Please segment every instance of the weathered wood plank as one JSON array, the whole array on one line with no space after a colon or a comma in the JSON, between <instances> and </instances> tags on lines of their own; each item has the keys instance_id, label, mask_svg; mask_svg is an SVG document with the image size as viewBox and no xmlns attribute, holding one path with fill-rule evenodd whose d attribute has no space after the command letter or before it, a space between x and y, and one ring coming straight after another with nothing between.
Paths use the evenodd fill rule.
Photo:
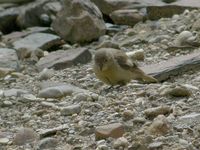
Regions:
<instances>
[{"instance_id":1,"label":"weathered wood plank","mask_svg":"<svg viewBox=\"0 0 200 150\"><path fill-rule=\"evenodd\" d=\"M191 54L190 54L173 58L163 62L156 64L149 65L141 67L144 71L146 73L153 76L154 77L160 81L162 81L166 80L171 76L182 74L186 71L188 71L192 69L200 69L200 52L196 52Z\"/></svg>"}]
</instances>

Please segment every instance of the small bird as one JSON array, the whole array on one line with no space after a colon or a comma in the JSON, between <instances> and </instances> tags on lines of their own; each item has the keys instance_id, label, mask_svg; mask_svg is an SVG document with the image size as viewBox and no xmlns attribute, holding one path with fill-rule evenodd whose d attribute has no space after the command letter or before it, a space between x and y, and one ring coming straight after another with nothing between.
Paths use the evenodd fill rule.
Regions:
<instances>
[{"instance_id":1,"label":"small bird","mask_svg":"<svg viewBox=\"0 0 200 150\"><path fill-rule=\"evenodd\" d=\"M139 68L137 66L126 54L126 53L120 50L111 48L99 48L95 54L94 59L94 64L93 68L94 72L97 77L98 78L105 83L112 86L117 85L124 85L132 80L136 80L143 81L147 83L153 83L158 82L157 79L154 78L146 74Z\"/></svg>"}]
</instances>

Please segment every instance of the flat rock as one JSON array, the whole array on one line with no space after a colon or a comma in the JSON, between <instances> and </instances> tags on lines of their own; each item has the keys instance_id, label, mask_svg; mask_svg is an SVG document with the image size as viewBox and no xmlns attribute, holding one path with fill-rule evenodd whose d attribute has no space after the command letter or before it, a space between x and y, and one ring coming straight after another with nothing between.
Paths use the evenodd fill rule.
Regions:
<instances>
[{"instance_id":1,"label":"flat rock","mask_svg":"<svg viewBox=\"0 0 200 150\"><path fill-rule=\"evenodd\" d=\"M9 44L15 42L15 41L25 37L31 34L36 33L53 33L53 31L48 27L33 27L29 28L25 29L27 30L17 31L13 32L9 34L7 34L3 36L2 37L2 41L7 44Z\"/></svg>"},{"instance_id":2,"label":"flat rock","mask_svg":"<svg viewBox=\"0 0 200 150\"><path fill-rule=\"evenodd\" d=\"M198 70L196 69L200 68L200 52L194 52L194 53L169 59L169 60L156 64L148 65L140 68L144 70L144 72L150 75L151 75L157 79L157 80L162 81L166 80L171 76L179 75L180 74L190 70L193 69Z\"/></svg>"},{"instance_id":3,"label":"flat rock","mask_svg":"<svg viewBox=\"0 0 200 150\"><path fill-rule=\"evenodd\" d=\"M58 141L59 143L58 139L54 138L53 138L47 137L49 138L45 138L41 140L40 140L37 147L42 150L43 149L55 149L58 145Z\"/></svg>"},{"instance_id":4,"label":"flat rock","mask_svg":"<svg viewBox=\"0 0 200 150\"><path fill-rule=\"evenodd\" d=\"M33 1L36 1L34 0L0 0L0 3L17 3L18 4L25 3Z\"/></svg>"},{"instance_id":5,"label":"flat rock","mask_svg":"<svg viewBox=\"0 0 200 150\"><path fill-rule=\"evenodd\" d=\"M144 114L148 117L152 118L153 117L157 117L155 116L169 114L171 112L171 108L168 106L163 106L165 105L161 106L145 109L147 110L144 110Z\"/></svg>"},{"instance_id":6,"label":"flat rock","mask_svg":"<svg viewBox=\"0 0 200 150\"><path fill-rule=\"evenodd\" d=\"M21 89L16 89L12 88L14 89L5 90L3 95L6 97L8 97L15 96L15 97L19 96L23 94L27 94L28 92L28 91Z\"/></svg>"},{"instance_id":7,"label":"flat rock","mask_svg":"<svg viewBox=\"0 0 200 150\"><path fill-rule=\"evenodd\" d=\"M41 84L42 88L42 89L43 90L39 91L38 97L45 98L59 98L63 97L67 95L70 95L75 92L82 92L86 91L70 84L62 84L58 85L60 84L57 85L52 83L52 86L49 82L49 85L48 82L44 82L42 86Z\"/></svg>"},{"instance_id":8,"label":"flat rock","mask_svg":"<svg viewBox=\"0 0 200 150\"><path fill-rule=\"evenodd\" d=\"M84 64L90 61L92 57L92 56L88 49L84 48L76 48L78 49L73 49L65 51L64 50L60 50L55 52L53 52L39 60L40 61L36 64L39 71L45 68L52 68L57 70L59 69L63 69L69 67L70 67L79 63L82 64Z\"/></svg>"},{"instance_id":9,"label":"flat rock","mask_svg":"<svg viewBox=\"0 0 200 150\"><path fill-rule=\"evenodd\" d=\"M0 48L0 67L3 68L8 68L15 69L15 70L19 69L19 66L17 54L15 50L13 49L4 48Z\"/></svg>"},{"instance_id":10,"label":"flat rock","mask_svg":"<svg viewBox=\"0 0 200 150\"><path fill-rule=\"evenodd\" d=\"M52 34L44 33L35 33L31 34L23 38L18 40L13 43L12 44L15 49L25 48L31 50L35 50L39 48L44 49L42 50L47 50L54 46L57 46L61 44L61 40L60 37L57 36Z\"/></svg>"},{"instance_id":11,"label":"flat rock","mask_svg":"<svg viewBox=\"0 0 200 150\"><path fill-rule=\"evenodd\" d=\"M117 10L111 13L110 16L113 21L115 24L124 25L134 26L137 23L141 21L143 21L144 17L144 14L143 14L138 11L134 9L126 9L122 10Z\"/></svg>"},{"instance_id":12,"label":"flat rock","mask_svg":"<svg viewBox=\"0 0 200 150\"><path fill-rule=\"evenodd\" d=\"M72 1L70 0L64 0L64 5L63 9L59 12L55 20L53 21L52 26L56 33L66 41L73 43L79 43L90 42L90 41L98 39L100 36L104 35L106 31L106 27L101 13L97 7L91 2L88 0L81 1L81 0Z\"/></svg>"},{"instance_id":13,"label":"flat rock","mask_svg":"<svg viewBox=\"0 0 200 150\"><path fill-rule=\"evenodd\" d=\"M122 137L124 133L124 128L122 124L120 123L112 123L114 124L103 125L105 126L100 126L96 127L95 132L95 136L96 140L98 140L105 139L109 137L116 138Z\"/></svg>"},{"instance_id":14,"label":"flat rock","mask_svg":"<svg viewBox=\"0 0 200 150\"><path fill-rule=\"evenodd\" d=\"M175 126L175 128L180 129L188 128L192 127L197 126L200 124L200 113L196 112L192 112L192 113L184 115L185 116L180 116L174 123L173 121L173 126Z\"/></svg>"}]
</instances>

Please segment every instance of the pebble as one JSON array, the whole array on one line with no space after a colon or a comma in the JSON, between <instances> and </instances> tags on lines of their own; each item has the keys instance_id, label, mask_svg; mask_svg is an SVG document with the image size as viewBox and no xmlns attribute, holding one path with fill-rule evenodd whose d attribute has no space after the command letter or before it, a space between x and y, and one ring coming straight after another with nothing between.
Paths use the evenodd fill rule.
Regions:
<instances>
[{"instance_id":1,"label":"pebble","mask_svg":"<svg viewBox=\"0 0 200 150\"><path fill-rule=\"evenodd\" d=\"M116 138L122 137L124 133L124 128L122 124L120 123L112 123L114 124L109 124L101 126L97 126L95 130L95 136L96 140L98 140L105 139L109 137Z\"/></svg>"},{"instance_id":2,"label":"pebble","mask_svg":"<svg viewBox=\"0 0 200 150\"><path fill-rule=\"evenodd\" d=\"M49 138L45 138L41 140L40 140L37 147L42 150L43 149L56 149L56 148L58 145L58 140L55 138L47 137Z\"/></svg>"},{"instance_id":3,"label":"pebble","mask_svg":"<svg viewBox=\"0 0 200 150\"><path fill-rule=\"evenodd\" d=\"M0 144L8 144L8 142L11 141L7 138L0 138Z\"/></svg>"},{"instance_id":4,"label":"pebble","mask_svg":"<svg viewBox=\"0 0 200 150\"><path fill-rule=\"evenodd\" d=\"M156 107L152 108L149 108L145 110L144 109L144 113L147 117L151 117L149 118L153 117L153 118L159 115L160 115L164 114L162 115L169 114L171 112L171 108L169 106L163 105L161 106Z\"/></svg>"},{"instance_id":5,"label":"pebble","mask_svg":"<svg viewBox=\"0 0 200 150\"><path fill-rule=\"evenodd\" d=\"M160 115L158 116L154 119L152 123L149 127L148 130L150 133L150 134L157 135L164 135L168 133L170 131L171 127L171 126L167 119L164 115Z\"/></svg>"},{"instance_id":6,"label":"pebble","mask_svg":"<svg viewBox=\"0 0 200 150\"><path fill-rule=\"evenodd\" d=\"M46 80L50 79L53 75L54 73L52 69L50 69L44 68L39 74L39 79L42 80Z\"/></svg>"},{"instance_id":7,"label":"pebble","mask_svg":"<svg viewBox=\"0 0 200 150\"><path fill-rule=\"evenodd\" d=\"M115 149L119 149L121 146L124 150L125 149L127 148L129 144L127 139L125 137L121 137L117 139L116 139L113 144L113 146Z\"/></svg>"},{"instance_id":8,"label":"pebble","mask_svg":"<svg viewBox=\"0 0 200 150\"><path fill-rule=\"evenodd\" d=\"M33 129L27 128L23 128L21 129L16 133L14 137L13 142L15 145L23 145L27 143L31 143L36 141L38 139L38 135L37 134Z\"/></svg>"},{"instance_id":9,"label":"pebble","mask_svg":"<svg viewBox=\"0 0 200 150\"><path fill-rule=\"evenodd\" d=\"M61 115L68 116L68 115L79 114L81 111L81 106L78 104L74 105L73 105L61 108Z\"/></svg>"}]
</instances>

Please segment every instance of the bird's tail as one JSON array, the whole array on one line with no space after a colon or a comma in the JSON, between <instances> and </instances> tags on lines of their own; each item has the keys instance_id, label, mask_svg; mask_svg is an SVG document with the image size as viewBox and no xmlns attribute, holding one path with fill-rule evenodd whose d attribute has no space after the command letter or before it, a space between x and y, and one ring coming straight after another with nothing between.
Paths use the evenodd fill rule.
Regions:
<instances>
[{"instance_id":1,"label":"bird's tail","mask_svg":"<svg viewBox=\"0 0 200 150\"><path fill-rule=\"evenodd\" d=\"M137 67L138 68L134 68L133 70L134 76L132 77L136 80L143 81L147 83L156 83L159 81L153 77L149 75L148 75L139 68Z\"/></svg>"}]
</instances>

